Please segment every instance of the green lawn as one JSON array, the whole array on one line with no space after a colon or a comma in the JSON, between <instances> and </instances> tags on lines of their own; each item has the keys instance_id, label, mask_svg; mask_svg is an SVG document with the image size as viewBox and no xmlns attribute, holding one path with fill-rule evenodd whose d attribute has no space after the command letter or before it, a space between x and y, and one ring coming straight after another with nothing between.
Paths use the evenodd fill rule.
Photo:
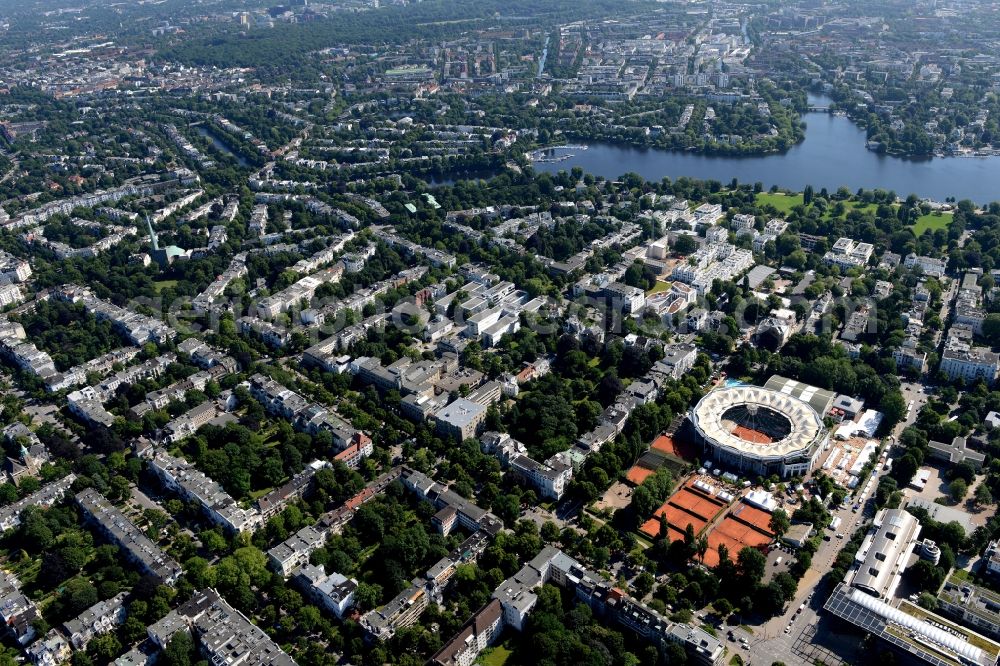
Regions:
<instances>
[{"instance_id":1,"label":"green lawn","mask_svg":"<svg viewBox=\"0 0 1000 666\"><path fill-rule=\"evenodd\" d=\"M396 76L418 74L426 74L431 70L427 67L417 65L419 66L404 66L387 70L385 74L388 76Z\"/></svg>"},{"instance_id":2,"label":"green lawn","mask_svg":"<svg viewBox=\"0 0 1000 666\"><path fill-rule=\"evenodd\" d=\"M503 666L511 656L512 650L504 643L485 650L478 658L475 663L485 666Z\"/></svg>"},{"instance_id":3,"label":"green lawn","mask_svg":"<svg viewBox=\"0 0 1000 666\"><path fill-rule=\"evenodd\" d=\"M257 490L251 491L248 498L252 501L254 501L265 495L273 490L275 488L269 487Z\"/></svg>"},{"instance_id":4,"label":"green lawn","mask_svg":"<svg viewBox=\"0 0 1000 666\"><path fill-rule=\"evenodd\" d=\"M636 531L632 533L635 537L636 544L644 549L648 549L653 546L653 542L647 538Z\"/></svg>"},{"instance_id":5,"label":"green lawn","mask_svg":"<svg viewBox=\"0 0 1000 666\"><path fill-rule=\"evenodd\" d=\"M756 198L757 204L762 206L769 204L773 206L783 215L787 215L795 207L804 203L802 194L766 193L757 193ZM845 215L853 210L858 210L864 212L876 212L877 204L864 204L859 201L844 201ZM822 218L828 220L833 217L832 210L835 202L831 202Z\"/></svg>"},{"instance_id":6,"label":"green lawn","mask_svg":"<svg viewBox=\"0 0 1000 666\"><path fill-rule=\"evenodd\" d=\"M154 288L157 293L161 293L163 289L176 287L179 281L175 280L163 280L159 281L154 281Z\"/></svg>"},{"instance_id":7,"label":"green lawn","mask_svg":"<svg viewBox=\"0 0 1000 666\"><path fill-rule=\"evenodd\" d=\"M756 200L758 205L765 205L769 204L773 206L782 214L788 214L795 206L803 204L803 194L791 194L762 192L756 195Z\"/></svg>"},{"instance_id":8,"label":"green lawn","mask_svg":"<svg viewBox=\"0 0 1000 666\"><path fill-rule=\"evenodd\" d=\"M859 201L845 201L845 208L846 210L845 215L853 210L858 210L861 212L869 212L873 214L877 211L878 205L874 203L864 204Z\"/></svg>"},{"instance_id":9,"label":"green lawn","mask_svg":"<svg viewBox=\"0 0 1000 666\"><path fill-rule=\"evenodd\" d=\"M654 286L645 293L647 297L655 294L667 291L671 288L671 283L657 280Z\"/></svg>"},{"instance_id":10,"label":"green lawn","mask_svg":"<svg viewBox=\"0 0 1000 666\"><path fill-rule=\"evenodd\" d=\"M920 216L913 225L914 234L918 237L928 230L933 231L940 229L946 229L951 223L953 219L953 213L949 212L941 212L939 211Z\"/></svg>"}]
</instances>

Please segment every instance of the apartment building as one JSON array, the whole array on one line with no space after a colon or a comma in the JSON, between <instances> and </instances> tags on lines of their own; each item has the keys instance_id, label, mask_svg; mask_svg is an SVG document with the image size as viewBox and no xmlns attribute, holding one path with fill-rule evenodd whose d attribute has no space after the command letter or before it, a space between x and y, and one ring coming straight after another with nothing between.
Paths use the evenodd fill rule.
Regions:
<instances>
[{"instance_id":1,"label":"apartment building","mask_svg":"<svg viewBox=\"0 0 1000 666\"><path fill-rule=\"evenodd\" d=\"M145 573L154 577L163 584L173 585L183 572L182 567L166 554L123 514L102 495L92 487L76 494L76 501L86 518L96 526L104 536L117 545L126 553L127 557Z\"/></svg>"},{"instance_id":2,"label":"apartment building","mask_svg":"<svg viewBox=\"0 0 1000 666\"><path fill-rule=\"evenodd\" d=\"M221 485L211 479L186 460L171 455L163 450L157 450L148 462L149 468L161 481L164 485L188 500L197 502L210 519L231 533L253 532L265 522L257 508L245 509L223 489Z\"/></svg>"},{"instance_id":3,"label":"apartment building","mask_svg":"<svg viewBox=\"0 0 1000 666\"><path fill-rule=\"evenodd\" d=\"M356 579L350 579L336 572L326 573L322 567L306 564L300 568L294 579L315 602L326 608L338 618L342 618L353 602L354 594L358 584Z\"/></svg>"},{"instance_id":4,"label":"apartment building","mask_svg":"<svg viewBox=\"0 0 1000 666\"><path fill-rule=\"evenodd\" d=\"M200 654L213 666L297 666L295 661L261 629L250 621L244 614L231 606L214 590L210 588L195 592L191 598L147 629L148 637L159 649L164 649L177 632L187 632L193 636Z\"/></svg>"}]
</instances>

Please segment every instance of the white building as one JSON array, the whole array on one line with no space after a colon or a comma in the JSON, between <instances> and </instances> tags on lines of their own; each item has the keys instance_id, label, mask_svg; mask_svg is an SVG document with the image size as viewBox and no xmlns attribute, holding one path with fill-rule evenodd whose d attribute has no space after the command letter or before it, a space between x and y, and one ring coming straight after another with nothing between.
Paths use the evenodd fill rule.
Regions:
<instances>
[{"instance_id":1,"label":"white building","mask_svg":"<svg viewBox=\"0 0 1000 666\"><path fill-rule=\"evenodd\" d=\"M1000 369L1000 355L985 348L977 347L971 347L964 349L945 349L941 356L940 371L953 381L959 379L969 382L982 379L991 384L996 380Z\"/></svg>"},{"instance_id":2,"label":"white building","mask_svg":"<svg viewBox=\"0 0 1000 666\"><path fill-rule=\"evenodd\" d=\"M851 239L842 237L834 244L832 249L824 255L824 261L829 264L836 265L843 269L867 266L874 250L873 244L857 242Z\"/></svg>"},{"instance_id":3,"label":"white building","mask_svg":"<svg viewBox=\"0 0 1000 666\"><path fill-rule=\"evenodd\" d=\"M307 564L297 572L296 579L302 585L309 595L339 618L343 617L346 611L351 607L358 584L356 580L350 579L336 572L326 574L323 568Z\"/></svg>"},{"instance_id":4,"label":"white building","mask_svg":"<svg viewBox=\"0 0 1000 666\"><path fill-rule=\"evenodd\" d=\"M924 275L939 277L945 275L947 264L945 260L923 256L919 256L914 253L910 253L905 258L904 263L904 267L910 269L915 268L919 268Z\"/></svg>"}]
</instances>

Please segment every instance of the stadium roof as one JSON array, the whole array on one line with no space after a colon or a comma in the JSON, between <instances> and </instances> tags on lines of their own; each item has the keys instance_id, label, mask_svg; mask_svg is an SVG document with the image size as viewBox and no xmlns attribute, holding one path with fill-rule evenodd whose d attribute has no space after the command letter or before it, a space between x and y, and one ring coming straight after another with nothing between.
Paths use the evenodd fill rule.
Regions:
<instances>
[{"instance_id":1,"label":"stadium roof","mask_svg":"<svg viewBox=\"0 0 1000 666\"><path fill-rule=\"evenodd\" d=\"M729 449L744 456L753 456L763 459L785 457L809 450L825 432L822 421L817 411L804 401L790 395L763 387L745 386L732 386L715 389L706 394L691 411L691 420L699 434L714 445ZM771 442L754 442L734 434L732 425L722 419L731 408L743 406L765 408L784 417L790 426L790 432L781 439Z\"/></svg>"},{"instance_id":2,"label":"stadium roof","mask_svg":"<svg viewBox=\"0 0 1000 666\"><path fill-rule=\"evenodd\" d=\"M823 389L778 375L773 375L767 381L763 387L797 398L806 402L822 416L826 414L832 406L836 396L834 392Z\"/></svg>"}]
</instances>

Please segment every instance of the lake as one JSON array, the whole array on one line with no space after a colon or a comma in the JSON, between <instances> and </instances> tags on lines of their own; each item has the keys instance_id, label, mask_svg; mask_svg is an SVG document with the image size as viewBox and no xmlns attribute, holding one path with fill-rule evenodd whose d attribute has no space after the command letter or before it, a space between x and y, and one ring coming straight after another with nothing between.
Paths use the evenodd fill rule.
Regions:
<instances>
[{"instance_id":1,"label":"lake","mask_svg":"<svg viewBox=\"0 0 1000 666\"><path fill-rule=\"evenodd\" d=\"M616 178L627 172L634 172L651 181L657 181L666 176L673 179L683 176L704 180L713 179L727 184L735 177L742 183L762 182L766 190L773 185L797 192L810 184L817 190L826 187L830 192L843 185L853 192L860 188L892 190L904 197L911 193L941 201L947 197L966 198L980 204L1000 199L1000 157L940 157L918 160L880 155L865 148L866 134L846 117L813 111L804 116L807 126L805 139L785 153L750 157L713 156L596 142L583 144L588 148L556 148L554 155L573 154L571 158L557 162L534 163L535 170L551 173L578 167L589 173L611 179ZM827 99L810 96L810 104L826 104Z\"/></svg>"},{"instance_id":2,"label":"lake","mask_svg":"<svg viewBox=\"0 0 1000 666\"><path fill-rule=\"evenodd\" d=\"M209 140L216 149L224 153L233 157L237 162L240 167L245 168L250 166L249 162L240 154L234 150L225 142L214 133L203 125L196 125L195 128L202 136Z\"/></svg>"}]
</instances>

